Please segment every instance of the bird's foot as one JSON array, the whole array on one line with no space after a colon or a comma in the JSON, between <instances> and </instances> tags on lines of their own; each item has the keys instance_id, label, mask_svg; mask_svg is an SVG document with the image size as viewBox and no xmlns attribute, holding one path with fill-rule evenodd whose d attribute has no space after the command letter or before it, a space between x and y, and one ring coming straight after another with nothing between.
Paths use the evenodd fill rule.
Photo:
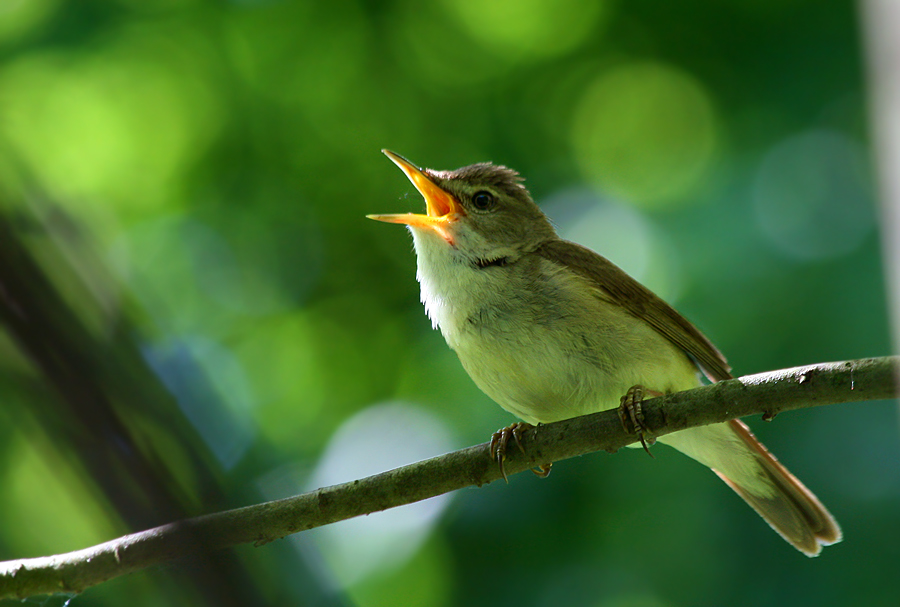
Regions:
<instances>
[{"instance_id":1,"label":"bird's foot","mask_svg":"<svg viewBox=\"0 0 900 607\"><path fill-rule=\"evenodd\" d=\"M524 422L515 422L509 426L499 430L492 435L490 446L490 457L497 462L501 474L505 481L509 482L505 470L504 463L506 459L506 452L510 437L514 438L516 444L521 453L524 455L525 451L521 441L521 437L522 433L528 430L534 429L534 425ZM532 472L538 477L545 478L550 474L552 463L545 463L536 468L532 468Z\"/></svg>"},{"instance_id":2,"label":"bird's foot","mask_svg":"<svg viewBox=\"0 0 900 607\"><path fill-rule=\"evenodd\" d=\"M652 457L654 457L647 446L655 443L655 439L651 438L645 438L644 433L647 430L642 409L642 403L644 396L645 389L641 385L636 385L631 387L621 399L618 411L624 430L629 433L636 433L646 453ZM650 390L645 391L653 396L662 396L662 393Z\"/></svg>"}]
</instances>

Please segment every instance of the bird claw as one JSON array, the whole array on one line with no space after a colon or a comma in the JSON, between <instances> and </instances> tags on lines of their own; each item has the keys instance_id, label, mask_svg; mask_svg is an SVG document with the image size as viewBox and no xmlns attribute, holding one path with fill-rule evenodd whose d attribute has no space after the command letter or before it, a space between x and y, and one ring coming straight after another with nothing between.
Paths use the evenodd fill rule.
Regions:
<instances>
[{"instance_id":1,"label":"bird claw","mask_svg":"<svg viewBox=\"0 0 900 607\"><path fill-rule=\"evenodd\" d=\"M641 404L643 400L644 389L641 385L636 385L631 387L621 399L618 413L624 430L628 433L637 433L642 446L647 454L654 457L647 446L655 443L655 439L651 438L645 438L644 433L647 430ZM655 396L660 396L663 394L647 390Z\"/></svg>"},{"instance_id":2,"label":"bird claw","mask_svg":"<svg viewBox=\"0 0 900 607\"><path fill-rule=\"evenodd\" d=\"M525 450L522 444L521 436L523 432L534 429L534 425L524 422L515 422L509 426L499 430L492 435L490 445L490 457L497 462L501 474L504 480L508 483L508 478L505 469L504 463L506 459L506 453L510 437L514 438L516 444L520 452L524 455L526 454ZM545 463L536 468L532 468L532 472L537 476L543 478L547 477L551 471L552 463Z\"/></svg>"},{"instance_id":3,"label":"bird claw","mask_svg":"<svg viewBox=\"0 0 900 607\"><path fill-rule=\"evenodd\" d=\"M552 462L548 463L544 463L540 465L536 468L531 468L532 473L541 478L546 478L550 474L552 467Z\"/></svg>"}]
</instances>

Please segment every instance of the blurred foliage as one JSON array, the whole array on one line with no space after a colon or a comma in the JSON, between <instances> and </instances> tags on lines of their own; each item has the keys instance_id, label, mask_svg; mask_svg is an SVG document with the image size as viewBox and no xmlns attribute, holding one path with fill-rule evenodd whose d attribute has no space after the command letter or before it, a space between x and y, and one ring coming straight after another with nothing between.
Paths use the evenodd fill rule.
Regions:
<instances>
[{"instance_id":1,"label":"blurred foliage","mask_svg":"<svg viewBox=\"0 0 900 607\"><path fill-rule=\"evenodd\" d=\"M278 497L486 440L492 430L513 420L477 390L421 312L409 237L399 229L365 221L365 213L417 211L421 198L378 150L384 146L439 170L490 159L517 168L564 235L594 247L664 296L709 334L741 374L807 363L888 354L889 347L855 5L845 0L622 1L584 0L296 1L0 0L0 199L4 298L21 306L25 316L6 315L0 358L0 560L68 551L172 518ZM757 433L821 498L841 522L847 539L812 561L794 552L708 471L659 447L656 461L631 451L561 463L546 482L526 475L404 511L398 519L374 516L267 545L133 575L47 604L110 605L230 604L443 605L896 605L900 597L894 578L900 520L900 450L895 407L883 404L832 407L783 416Z\"/></svg>"}]
</instances>

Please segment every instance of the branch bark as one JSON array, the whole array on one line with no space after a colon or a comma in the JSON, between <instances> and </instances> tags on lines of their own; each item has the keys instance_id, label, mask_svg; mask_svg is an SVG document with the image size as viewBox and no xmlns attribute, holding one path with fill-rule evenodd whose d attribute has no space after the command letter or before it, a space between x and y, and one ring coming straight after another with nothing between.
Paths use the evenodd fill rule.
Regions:
<instances>
[{"instance_id":1,"label":"branch bark","mask_svg":"<svg viewBox=\"0 0 900 607\"><path fill-rule=\"evenodd\" d=\"M69 554L0 562L0 599L61 592L76 593L116 577L179 558L251 542L258 546L300 531L419 501L468 486L480 486L502 478L496 464L491 460L485 443L354 481L279 500L193 518L128 535ZM823 405L898 397L899 356L812 365L747 376L645 401L643 407L646 423L655 436L759 413L769 420L782 411ZM625 433L616 411L612 410L541 426L523 436L524 454L511 448L505 466L508 476L547 462L554 462L602 450L613 452L637 440L635 435Z\"/></svg>"}]
</instances>

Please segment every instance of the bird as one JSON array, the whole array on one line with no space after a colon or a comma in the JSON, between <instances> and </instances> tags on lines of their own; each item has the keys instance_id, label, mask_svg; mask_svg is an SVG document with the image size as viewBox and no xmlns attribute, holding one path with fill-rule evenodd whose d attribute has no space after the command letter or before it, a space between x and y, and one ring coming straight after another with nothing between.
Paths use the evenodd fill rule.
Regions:
<instances>
[{"instance_id":1,"label":"bird","mask_svg":"<svg viewBox=\"0 0 900 607\"><path fill-rule=\"evenodd\" d=\"M406 225L411 232L417 260L417 278L425 311L476 385L505 410L522 419L492 436L491 452L502 465L509 437L518 442L522 429L618 407L625 428L638 433L646 450L640 405L643 395L658 396L702 386L701 374L713 382L733 378L725 357L697 328L656 295L600 254L559 237L552 223L535 202L518 172L505 166L483 162L448 171L421 168L394 152L382 150L404 173L425 199L426 214L372 214L369 219ZM760 443L742 421L736 420L669 433L657 439L710 468L784 539L802 553L812 557L843 538L841 528L823 504ZM534 472L545 477L551 467L547 463Z\"/></svg>"}]
</instances>

